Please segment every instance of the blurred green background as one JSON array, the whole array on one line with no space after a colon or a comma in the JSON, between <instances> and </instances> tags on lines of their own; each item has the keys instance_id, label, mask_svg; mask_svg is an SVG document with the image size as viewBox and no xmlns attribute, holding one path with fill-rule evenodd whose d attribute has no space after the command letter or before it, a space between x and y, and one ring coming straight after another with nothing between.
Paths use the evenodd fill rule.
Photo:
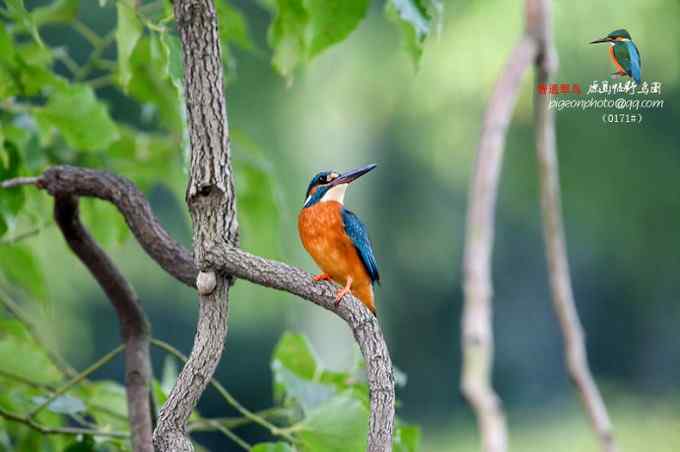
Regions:
<instances>
[{"instance_id":1,"label":"blurred green background","mask_svg":"<svg viewBox=\"0 0 680 452\"><path fill-rule=\"evenodd\" d=\"M288 80L272 70L266 37L271 15L259 4L245 0L232 2L245 14L257 51L231 50L227 96L240 205L244 249L317 271L297 240L296 219L310 177L321 169L343 170L375 161L379 169L353 186L345 201L369 226L383 282L377 290L378 310L395 365L407 375L407 385L398 389L400 417L423 427L423 451L472 451L480 449L474 418L459 394L461 287L461 262L468 186L485 103L509 53L524 28L521 1L445 1L437 32L428 40L418 71L401 47L399 31L384 20L382 5L374 4L357 30L345 41L329 49ZM602 124L600 111L565 110L556 114L566 228L576 301L587 334L590 363L610 410L623 452L680 451L680 340L677 329L680 322L680 194L677 187L680 173L680 111L680 43L674 31L680 16L677 0L621 1L615 3L555 2L554 31L561 64L555 81L582 84L605 79L612 70L605 47L586 44L617 28L627 28L641 51L643 80L662 82L663 109L642 111L643 124ZM597 446L564 368L561 336L550 303L541 231L533 137L531 100L535 87L531 74L526 77L508 137L498 204L494 271L495 385L508 412L511 446L515 451L594 452ZM306 332L328 368L347 368L356 352L347 326L331 314L295 297L238 281L232 293L229 333L217 377L252 410L271 406L270 354L280 334L288 329ZM54 226L27 241L39 254L48 289L48 304L32 307L46 333L79 369L120 342L111 307L90 276L69 251ZM195 333L196 296L156 267L132 238L119 241L110 207L98 204L86 219L134 285L152 322L154 334L188 353ZM145 189L156 213L172 235L189 247L191 227L183 203L184 175L179 169L159 183L151 179ZM114 119L143 126L145 113L115 88L105 86L96 93L108 102ZM116 24L112 8L99 8L96 2L82 2L79 16L102 33ZM47 43L68 46L76 59L87 55L82 42L56 25L41 33ZM224 405L208 390L199 405L204 415L226 416ZM210 450L236 450L224 437L197 436ZM97 377L121 379L121 363L105 368ZM130 173L143 171L144 159L129 162ZM43 194L45 219L49 214L49 199ZM262 439L254 429L245 438Z\"/></svg>"}]
</instances>

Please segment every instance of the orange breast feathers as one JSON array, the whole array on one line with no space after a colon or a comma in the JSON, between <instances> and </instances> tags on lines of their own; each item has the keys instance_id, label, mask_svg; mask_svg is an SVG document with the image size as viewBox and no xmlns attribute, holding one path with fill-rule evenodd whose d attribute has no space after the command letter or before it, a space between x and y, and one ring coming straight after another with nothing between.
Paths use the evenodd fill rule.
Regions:
<instances>
[{"instance_id":1,"label":"orange breast feathers","mask_svg":"<svg viewBox=\"0 0 680 452\"><path fill-rule=\"evenodd\" d=\"M298 220L299 234L304 247L324 273L328 274L333 280L342 286L346 284L348 277L352 277L351 292L365 304L371 311L375 312L373 289L371 279L351 239L345 232L341 211L343 207L339 202L333 201L319 202L301 211Z\"/></svg>"}]
</instances>

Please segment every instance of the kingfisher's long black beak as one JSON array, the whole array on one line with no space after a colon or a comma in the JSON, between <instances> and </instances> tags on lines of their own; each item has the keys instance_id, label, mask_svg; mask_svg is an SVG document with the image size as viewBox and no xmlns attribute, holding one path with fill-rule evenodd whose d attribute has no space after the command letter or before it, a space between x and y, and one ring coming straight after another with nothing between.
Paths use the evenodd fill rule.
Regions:
<instances>
[{"instance_id":1,"label":"kingfisher's long black beak","mask_svg":"<svg viewBox=\"0 0 680 452\"><path fill-rule=\"evenodd\" d=\"M612 40L608 37L606 37L590 42L590 44L601 43L609 42Z\"/></svg>"},{"instance_id":2,"label":"kingfisher's long black beak","mask_svg":"<svg viewBox=\"0 0 680 452\"><path fill-rule=\"evenodd\" d=\"M330 184L332 186L351 183L353 181L377 167L377 164L369 164L369 165L348 171L342 174L332 181Z\"/></svg>"}]
</instances>

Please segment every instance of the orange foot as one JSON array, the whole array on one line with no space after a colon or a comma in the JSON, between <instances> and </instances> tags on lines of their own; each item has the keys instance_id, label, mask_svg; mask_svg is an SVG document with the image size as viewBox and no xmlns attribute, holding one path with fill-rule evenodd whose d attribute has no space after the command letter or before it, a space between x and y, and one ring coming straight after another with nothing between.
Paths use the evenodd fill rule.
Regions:
<instances>
[{"instance_id":1,"label":"orange foot","mask_svg":"<svg viewBox=\"0 0 680 452\"><path fill-rule=\"evenodd\" d=\"M313 277L313 280L318 282L319 281L324 281L329 280L332 278L327 273L323 273Z\"/></svg>"},{"instance_id":2,"label":"orange foot","mask_svg":"<svg viewBox=\"0 0 680 452\"><path fill-rule=\"evenodd\" d=\"M337 308L339 305L342 298L349 293L350 293L350 289L352 282L352 277L348 276L346 284L343 289L339 290L336 295L335 300L335 307Z\"/></svg>"}]
</instances>

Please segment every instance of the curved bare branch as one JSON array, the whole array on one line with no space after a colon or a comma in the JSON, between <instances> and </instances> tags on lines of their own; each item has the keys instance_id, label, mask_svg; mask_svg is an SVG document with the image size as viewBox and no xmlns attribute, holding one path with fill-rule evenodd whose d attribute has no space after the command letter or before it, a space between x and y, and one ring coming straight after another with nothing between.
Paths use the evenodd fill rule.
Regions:
<instances>
[{"instance_id":1,"label":"curved bare branch","mask_svg":"<svg viewBox=\"0 0 680 452\"><path fill-rule=\"evenodd\" d=\"M536 42L525 35L514 49L496 84L485 113L469 196L464 257L464 286L465 298L462 320L463 367L461 381L461 391L475 412L483 443L483 450L487 452L503 452L507 450L507 426L500 400L493 390L491 382L493 354L491 256L493 247L495 207L506 133L517 98L522 77L534 60L536 53Z\"/></svg>"},{"instance_id":2,"label":"curved bare branch","mask_svg":"<svg viewBox=\"0 0 680 452\"><path fill-rule=\"evenodd\" d=\"M106 254L98 245L80 221L78 209L78 199L72 195L55 195L54 217L65 239L72 250L81 261L90 271L106 294L116 311L120 325L121 334L125 347L125 380L132 444L135 452L153 452L152 433L152 419L150 405L150 390L151 368L149 345L150 341L150 325L134 291Z\"/></svg>"}]
</instances>

